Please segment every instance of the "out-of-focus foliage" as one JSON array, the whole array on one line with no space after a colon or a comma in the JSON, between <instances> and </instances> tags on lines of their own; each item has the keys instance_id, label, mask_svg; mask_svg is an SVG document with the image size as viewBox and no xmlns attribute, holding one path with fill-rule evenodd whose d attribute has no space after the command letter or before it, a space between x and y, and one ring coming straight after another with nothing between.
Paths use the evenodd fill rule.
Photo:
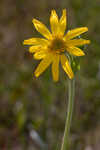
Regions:
<instances>
[{"instance_id":1,"label":"out-of-focus foliage","mask_svg":"<svg viewBox=\"0 0 100 150\"><path fill-rule=\"evenodd\" d=\"M68 91L66 90L67 86L67 78L65 74L61 70L60 80L58 83L54 84L51 78L51 72L49 68L39 79L34 79L33 72L37 65L37 61L33 60L32 55L28 53L28 47L23 46L22 43L24 39L27 39L33 36L40 36L36 31L31 22L34 17L42 21L49 27L49 18L51 9L56 9L57 13L61 16L61 10L66 7L68 15L68 29L84 26L88 26L89 32L83 36L91 41L91 45L90 45L84 49L87 56L81 58L81 67L80 71L77 75L76 86L75 107L74 111L70 138L71 144L71 150L100 150L100 18L100 0L89 0L85 1L81 0L34 0L19 0L0 0L0 150L31 150L44 150L46 149L51 150L60 149L64 128L66 114L67 96Z\"/></svg>"}]
</instances>

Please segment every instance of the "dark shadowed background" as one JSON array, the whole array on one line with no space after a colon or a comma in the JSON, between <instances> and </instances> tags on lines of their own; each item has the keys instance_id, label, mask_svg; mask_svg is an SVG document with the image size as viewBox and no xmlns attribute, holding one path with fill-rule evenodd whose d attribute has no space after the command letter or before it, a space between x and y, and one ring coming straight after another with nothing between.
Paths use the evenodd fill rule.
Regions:
<instances>
[{"instance_id":1,"label":"dark shadowed background","mask_svg":"<svg viewBox=\"0 0 100 150\"><path fill-rule=\"evenodd\" d=\"M79 73L77 73L76 86L75 104L71 129L70 139L71 143L70 142L71 150L100 150L100 1L98 0L37 0L0 0L0 150L60 150L61 143L64 130L65 121L67 109L67 98L68 94L67 83L67 78L63 71L61 71L60 76L60 80L58 83L54 83L52 80L50 67L39 79L35 79L33 75L34 70L39 62L32 59L32 55L28 51L28 47L22 45L23 40L30 38L34 36L41 36L35 29L32 23L33 18L39 19L41 21L49 27L49 20L51 9L55 9L60 17L63 8L67 8L68 18L68 29L85 26L87 26L89 29L88 33L84 34L84 37L91 40L91 44L87 46L85 50L86 56L81 58L80 65L81 63L81 68Z\"/></svg>"}]
</instances>

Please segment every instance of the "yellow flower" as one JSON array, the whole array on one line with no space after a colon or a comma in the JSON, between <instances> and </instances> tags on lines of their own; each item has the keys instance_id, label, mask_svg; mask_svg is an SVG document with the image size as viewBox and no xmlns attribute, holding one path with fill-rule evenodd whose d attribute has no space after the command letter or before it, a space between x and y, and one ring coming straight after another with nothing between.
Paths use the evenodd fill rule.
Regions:
<instances>
[{"instance_id":1,"label":"yellow flower","mask_svg":"<svg viewBox=\"0 0 100 150\"><path fill-rule=\"evenodd\" d=\"M79 48L75 46L81 46L87 44L91 43L90 42L89 40L81 39L76 39L74 38L85 32L89 30L88 29L87 27L82 27L74 29L69 31L65 34L66 25L67 25L66 13L66 9L63 9L62 15L60 19L58 17L55 10L52 10L51 12L50 21L51 29L51 33L44 24L34 18L32 21L37 31L41 33L45 38L33 38L26 40L24 40L24 45L31 45L30 49L29 47L29 52L32 53L34 53L34 58L39 60L42 59L40 63L35 71L35 76L38 77L43 73L50 64L52 64L52 73L53 79L54 81L58 81L59 77L59 63L61 62L62 67L67 74L70 79L71 79L75 76L74 75L72 70L67 56L68 54L76 56L81 56L85 55L83 51ZM66 53L67 55L64 54Z\"/></svg>"}]
</instances>

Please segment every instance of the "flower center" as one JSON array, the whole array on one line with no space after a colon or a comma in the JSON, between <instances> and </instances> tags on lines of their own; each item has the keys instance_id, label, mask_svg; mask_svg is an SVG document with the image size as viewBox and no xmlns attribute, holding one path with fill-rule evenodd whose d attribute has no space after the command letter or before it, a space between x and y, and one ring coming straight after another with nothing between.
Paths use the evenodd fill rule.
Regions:
<instances>
[{"instance_id":1,"label":"flower center","mask_svg":"<svg viewBox=\"0 0 100 150\"><path fill-rule=\"evenodd\" d=\"M49 49L57 52L64 52L65 48L65 44L64 40L59 38L56 38L51 41L49 46L48 47Z\"/></svg>"}]
</instances>

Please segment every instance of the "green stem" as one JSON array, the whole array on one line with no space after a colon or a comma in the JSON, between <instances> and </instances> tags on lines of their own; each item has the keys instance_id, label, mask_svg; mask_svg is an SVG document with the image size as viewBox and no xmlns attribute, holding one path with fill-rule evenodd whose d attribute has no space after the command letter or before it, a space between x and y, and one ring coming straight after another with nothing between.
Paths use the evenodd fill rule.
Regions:
<instances>
[{"instance_id":1,"label":"green stem","mask_svg":"<svg viewBox=\"0 0 100 150\"><path fill-rule=\"evenodd\" d=\"M71 123L73 109L74 99L75 85L75 80L74 79L72 80L69 79L69 92L68 105L68 109L66 121L65 125L65 129L63 139L61 150L68 150L69 148L69 135Z\"/></svg>"}]
</instances>

